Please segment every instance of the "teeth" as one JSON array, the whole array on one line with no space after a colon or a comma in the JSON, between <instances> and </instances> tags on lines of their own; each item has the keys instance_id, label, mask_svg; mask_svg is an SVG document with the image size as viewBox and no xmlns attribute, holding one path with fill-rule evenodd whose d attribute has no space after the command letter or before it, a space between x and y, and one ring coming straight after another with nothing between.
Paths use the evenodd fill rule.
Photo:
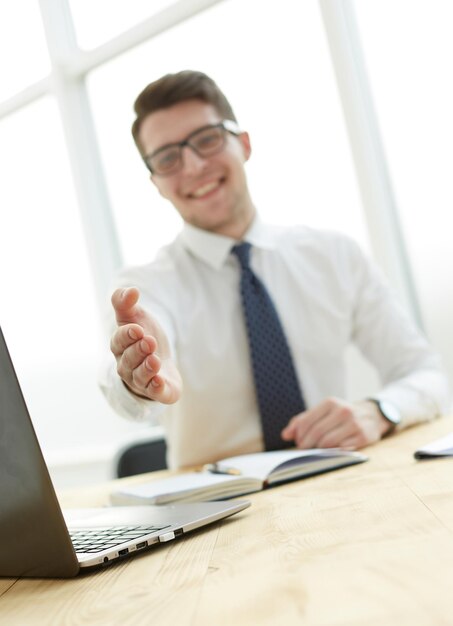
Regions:
<instances>
[{"instance_id":1,"label":"teeth","mask_svg":"<svg viewBox=\"0 0 453 626\"><path fill-rule=\"evenodd\" d=\"M219 182L215 181L202 186L195 190L192 195L197 198L202 196L208 193L213 190L219 186Z\"/></svg>"}]
</instances>

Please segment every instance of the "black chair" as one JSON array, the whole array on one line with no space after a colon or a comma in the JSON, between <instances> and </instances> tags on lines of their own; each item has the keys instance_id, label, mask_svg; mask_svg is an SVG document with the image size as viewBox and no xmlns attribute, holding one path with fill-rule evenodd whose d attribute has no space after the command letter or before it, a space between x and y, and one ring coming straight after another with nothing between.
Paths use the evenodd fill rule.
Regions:
<instances>
[{"instance_id":1,"label":"black chair","mask_svg":"<svg viewBox=\"0 0 453 626\"><path fill-rule=\"evenodd\" d=\"M116 465L116 474L118 478L121 478L134 475L158 470L167 469L166 456L166 443L164 439L156 439L133 444L125 448L118 453Z\"/></svg>"}]
</instances>

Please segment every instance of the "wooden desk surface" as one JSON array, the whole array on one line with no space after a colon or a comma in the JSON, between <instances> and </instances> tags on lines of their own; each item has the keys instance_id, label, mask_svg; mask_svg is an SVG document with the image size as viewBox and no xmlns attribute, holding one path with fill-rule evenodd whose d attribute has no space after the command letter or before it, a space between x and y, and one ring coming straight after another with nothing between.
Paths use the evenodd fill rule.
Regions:
<instances>
[{"instance_id":1,"label":"wooden desk surface","mask_svg":"<svg viewBox=\"0 0 453 626\"><path fill-rule=\"evenodd\" d=\"M0 579L0 624L7 626L121 625L236 626L273 625L354 626L393 625L450 626L453 622L453 458L415 462L413 450L453 430L453 416L419 426L387 439L365 450L371 459L367 463L289 484L250 496L252 507L228 520L114 566L69 580ZM105 504L111 484L60 495L63 506Z\"/></svg>"}]
</instances>

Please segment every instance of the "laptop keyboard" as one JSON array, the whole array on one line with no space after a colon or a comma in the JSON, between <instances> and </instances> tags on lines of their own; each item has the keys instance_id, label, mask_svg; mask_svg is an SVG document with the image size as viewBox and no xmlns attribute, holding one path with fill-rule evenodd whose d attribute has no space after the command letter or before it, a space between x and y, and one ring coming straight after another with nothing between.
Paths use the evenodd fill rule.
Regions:
<instances>
[{"instance_id":1,"label":"laptop keyboard","mask_svg":"<svg viewBox=\"0 0 453 626\"><path fill-rule=\"evenodd\" d=\"M152 533L169 527L169 524L164 526L129 526L88 529L74 529L69 531L70 536L76 553L93 553L100 552L107 549L111 549L120 544L138 539Z\"/></svg>"}]
</instances>

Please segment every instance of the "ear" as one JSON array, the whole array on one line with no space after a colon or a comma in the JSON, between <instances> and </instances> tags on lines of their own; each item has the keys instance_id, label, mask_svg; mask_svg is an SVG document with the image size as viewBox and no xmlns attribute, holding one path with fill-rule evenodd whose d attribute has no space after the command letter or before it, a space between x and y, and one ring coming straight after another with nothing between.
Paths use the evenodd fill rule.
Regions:
<instances>
[{"instance_id":1,"label":"ear","mask_svg":"<svg viewBox=\"0 0 453 626\"><path fill-rule=\"evenodd\" d=\"M249 160L252 151L250 139L248 132L242 132L239 136L240 141L242 148L245 162Z\"/></svg>"}]
</instances>

